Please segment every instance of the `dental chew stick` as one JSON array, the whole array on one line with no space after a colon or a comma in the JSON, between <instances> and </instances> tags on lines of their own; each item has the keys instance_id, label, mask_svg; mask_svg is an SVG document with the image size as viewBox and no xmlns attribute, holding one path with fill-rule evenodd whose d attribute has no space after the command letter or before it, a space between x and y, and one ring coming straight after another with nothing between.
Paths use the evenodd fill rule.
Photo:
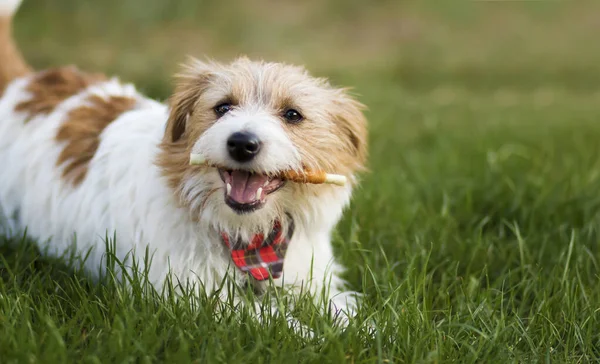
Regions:
<instances>
[{"instance_id":1,"label":"dental chew stick","mask_svg":"<svg viewBox=\"0 0 600 364\"><path fill-rule=\"evenodd\" d=\"M291 170L282 172L282 177L288 180L299 183L324 184L332 184L342 186L347 182L347 178L343 175L331 174L320 171L305 171L301 172ZM200 165L207 164L206 158L202 154L191 153L190 158L189 165Z\"/></svg>"},{"instance_id":2,"label":"dental chew stick","mask_svg":"<svg viewBox=\"0 0 600 364\"><path fill-rule=\"evenodd\" d=\"M189 164L192 165L201 165L205 163L206 161L206 160L202 154L197 154L193 153L191 154L190 155L190 160Z\"/></svg>"},{"instance_id":3,"label":"dental chew stick","mask_svg":"<svg viewBox=\"0 0 600 364\"><path fill-rule=\"evenodd\" d=\"M329 174L322 171L306 171L302 172L292 171L286 171L282 173L282 174L285 179L292 181L301 183L322 184L333 184L337 185L342 186L346 183L346 177L342 175L333 174Z\"/></svg>"}]
</instances>

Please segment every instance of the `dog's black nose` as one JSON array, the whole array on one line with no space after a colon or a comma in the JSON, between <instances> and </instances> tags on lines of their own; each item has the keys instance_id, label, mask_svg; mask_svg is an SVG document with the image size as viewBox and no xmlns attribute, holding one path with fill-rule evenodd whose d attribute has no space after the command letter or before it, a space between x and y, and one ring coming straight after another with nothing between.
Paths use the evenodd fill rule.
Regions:
<instances>
[{"instance_id":1,"label":"dog's black nose","mask_svg":"<svg viewBox=\"0 0 600 364\"><path fill-rule=\"evenodd\" d=\"M252 160L259 152L261 148L261 141L255 134L248 132L235 132L227 139L227 148L230 155L235 161L242 162L246 162Z\"/></svg>"}]
</instances>

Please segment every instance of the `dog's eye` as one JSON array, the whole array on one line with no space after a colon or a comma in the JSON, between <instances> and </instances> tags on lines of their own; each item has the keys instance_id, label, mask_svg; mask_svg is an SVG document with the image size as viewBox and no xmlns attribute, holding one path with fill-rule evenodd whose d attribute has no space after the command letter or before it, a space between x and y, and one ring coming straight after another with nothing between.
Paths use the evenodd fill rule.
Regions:
<instances>
[{"instance_id":1,"label":"dog's eye","mask_svg":"<svg viewBox=\"0 0 600 364\"><path fill-rule=\"evenodd\" d=\"M222 116L231 110L231 104L227 103L223 103L215 107L214 110L215 112L219 117Z\"/></svg>"},{"instance_id":2,"label":"dog's eye","mask_svg":"<svg viewBox=\"0 0 600 364\"><path fill-rule=\"evenodd\" d=\"M303 116L297 111L293 109L288 109L283 115L287 122L288 121L290 123L297 123L303 120Z\"/></svg>"}]
</instances>

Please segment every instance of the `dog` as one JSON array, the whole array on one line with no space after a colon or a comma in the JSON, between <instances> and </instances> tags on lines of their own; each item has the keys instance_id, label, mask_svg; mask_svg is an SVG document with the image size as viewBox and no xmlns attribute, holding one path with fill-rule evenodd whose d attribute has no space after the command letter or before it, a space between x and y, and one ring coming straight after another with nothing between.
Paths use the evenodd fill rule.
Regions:
<instances>
[{"instance_id":1,"label":"dog","mask_svg":"<svg viewBox=\"0 0 600 364\"><path fill-rule=\"evenodd\" d=\"M181 282L193 283L209 294L225 281L263 293L270 283L294 292L308 291L317 302L327 302L335 314L347 321L354 313L360 294L346 289L346 284L340 275L344 268L335 260L330 237L350 200L367 160L367 123L363 105L344 89L331 86L327 80L311 76L303 67L238 58L229 63L189 59L176 76L174 91L166 104L146 97L132 86L101 74L84 72L73 66L34 71L16 48L11 33L11 20L22 0L0 0L0 164L3 168L0 183L0 208L10 231L26 231L47 254L59 256L75 246L77 251L87 255L84 268L93 275L101 272L107 249L106 238L113 235L118 259L143 258L146 250L152 254L152 264L146 268L148 280L159 290L169 277ZM282 177L281 171L305 169L341 174L349 180L345 186L293 182ZM190 153L200 153L214 165L190 165Z\"/></svg>"}]
</instances>

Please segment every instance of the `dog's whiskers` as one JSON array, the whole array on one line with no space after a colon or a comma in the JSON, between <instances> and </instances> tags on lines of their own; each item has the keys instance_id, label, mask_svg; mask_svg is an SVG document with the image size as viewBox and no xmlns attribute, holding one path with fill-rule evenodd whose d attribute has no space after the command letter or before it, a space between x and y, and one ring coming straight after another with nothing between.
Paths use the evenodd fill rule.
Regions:
<instances>
[{"instance_id":1,"label":"dog's whiskers","mask_svg":"<svg viewBox=\"0 0 600 364\"><path fill-rule=\"evenodd\" d=\"M205 195L204 199L202 201L200 209L198 212L199 214L205 209L206 205L207 202L211 195L224 187L218 187L208 191Z\"/></svg>"}]
</instances>

